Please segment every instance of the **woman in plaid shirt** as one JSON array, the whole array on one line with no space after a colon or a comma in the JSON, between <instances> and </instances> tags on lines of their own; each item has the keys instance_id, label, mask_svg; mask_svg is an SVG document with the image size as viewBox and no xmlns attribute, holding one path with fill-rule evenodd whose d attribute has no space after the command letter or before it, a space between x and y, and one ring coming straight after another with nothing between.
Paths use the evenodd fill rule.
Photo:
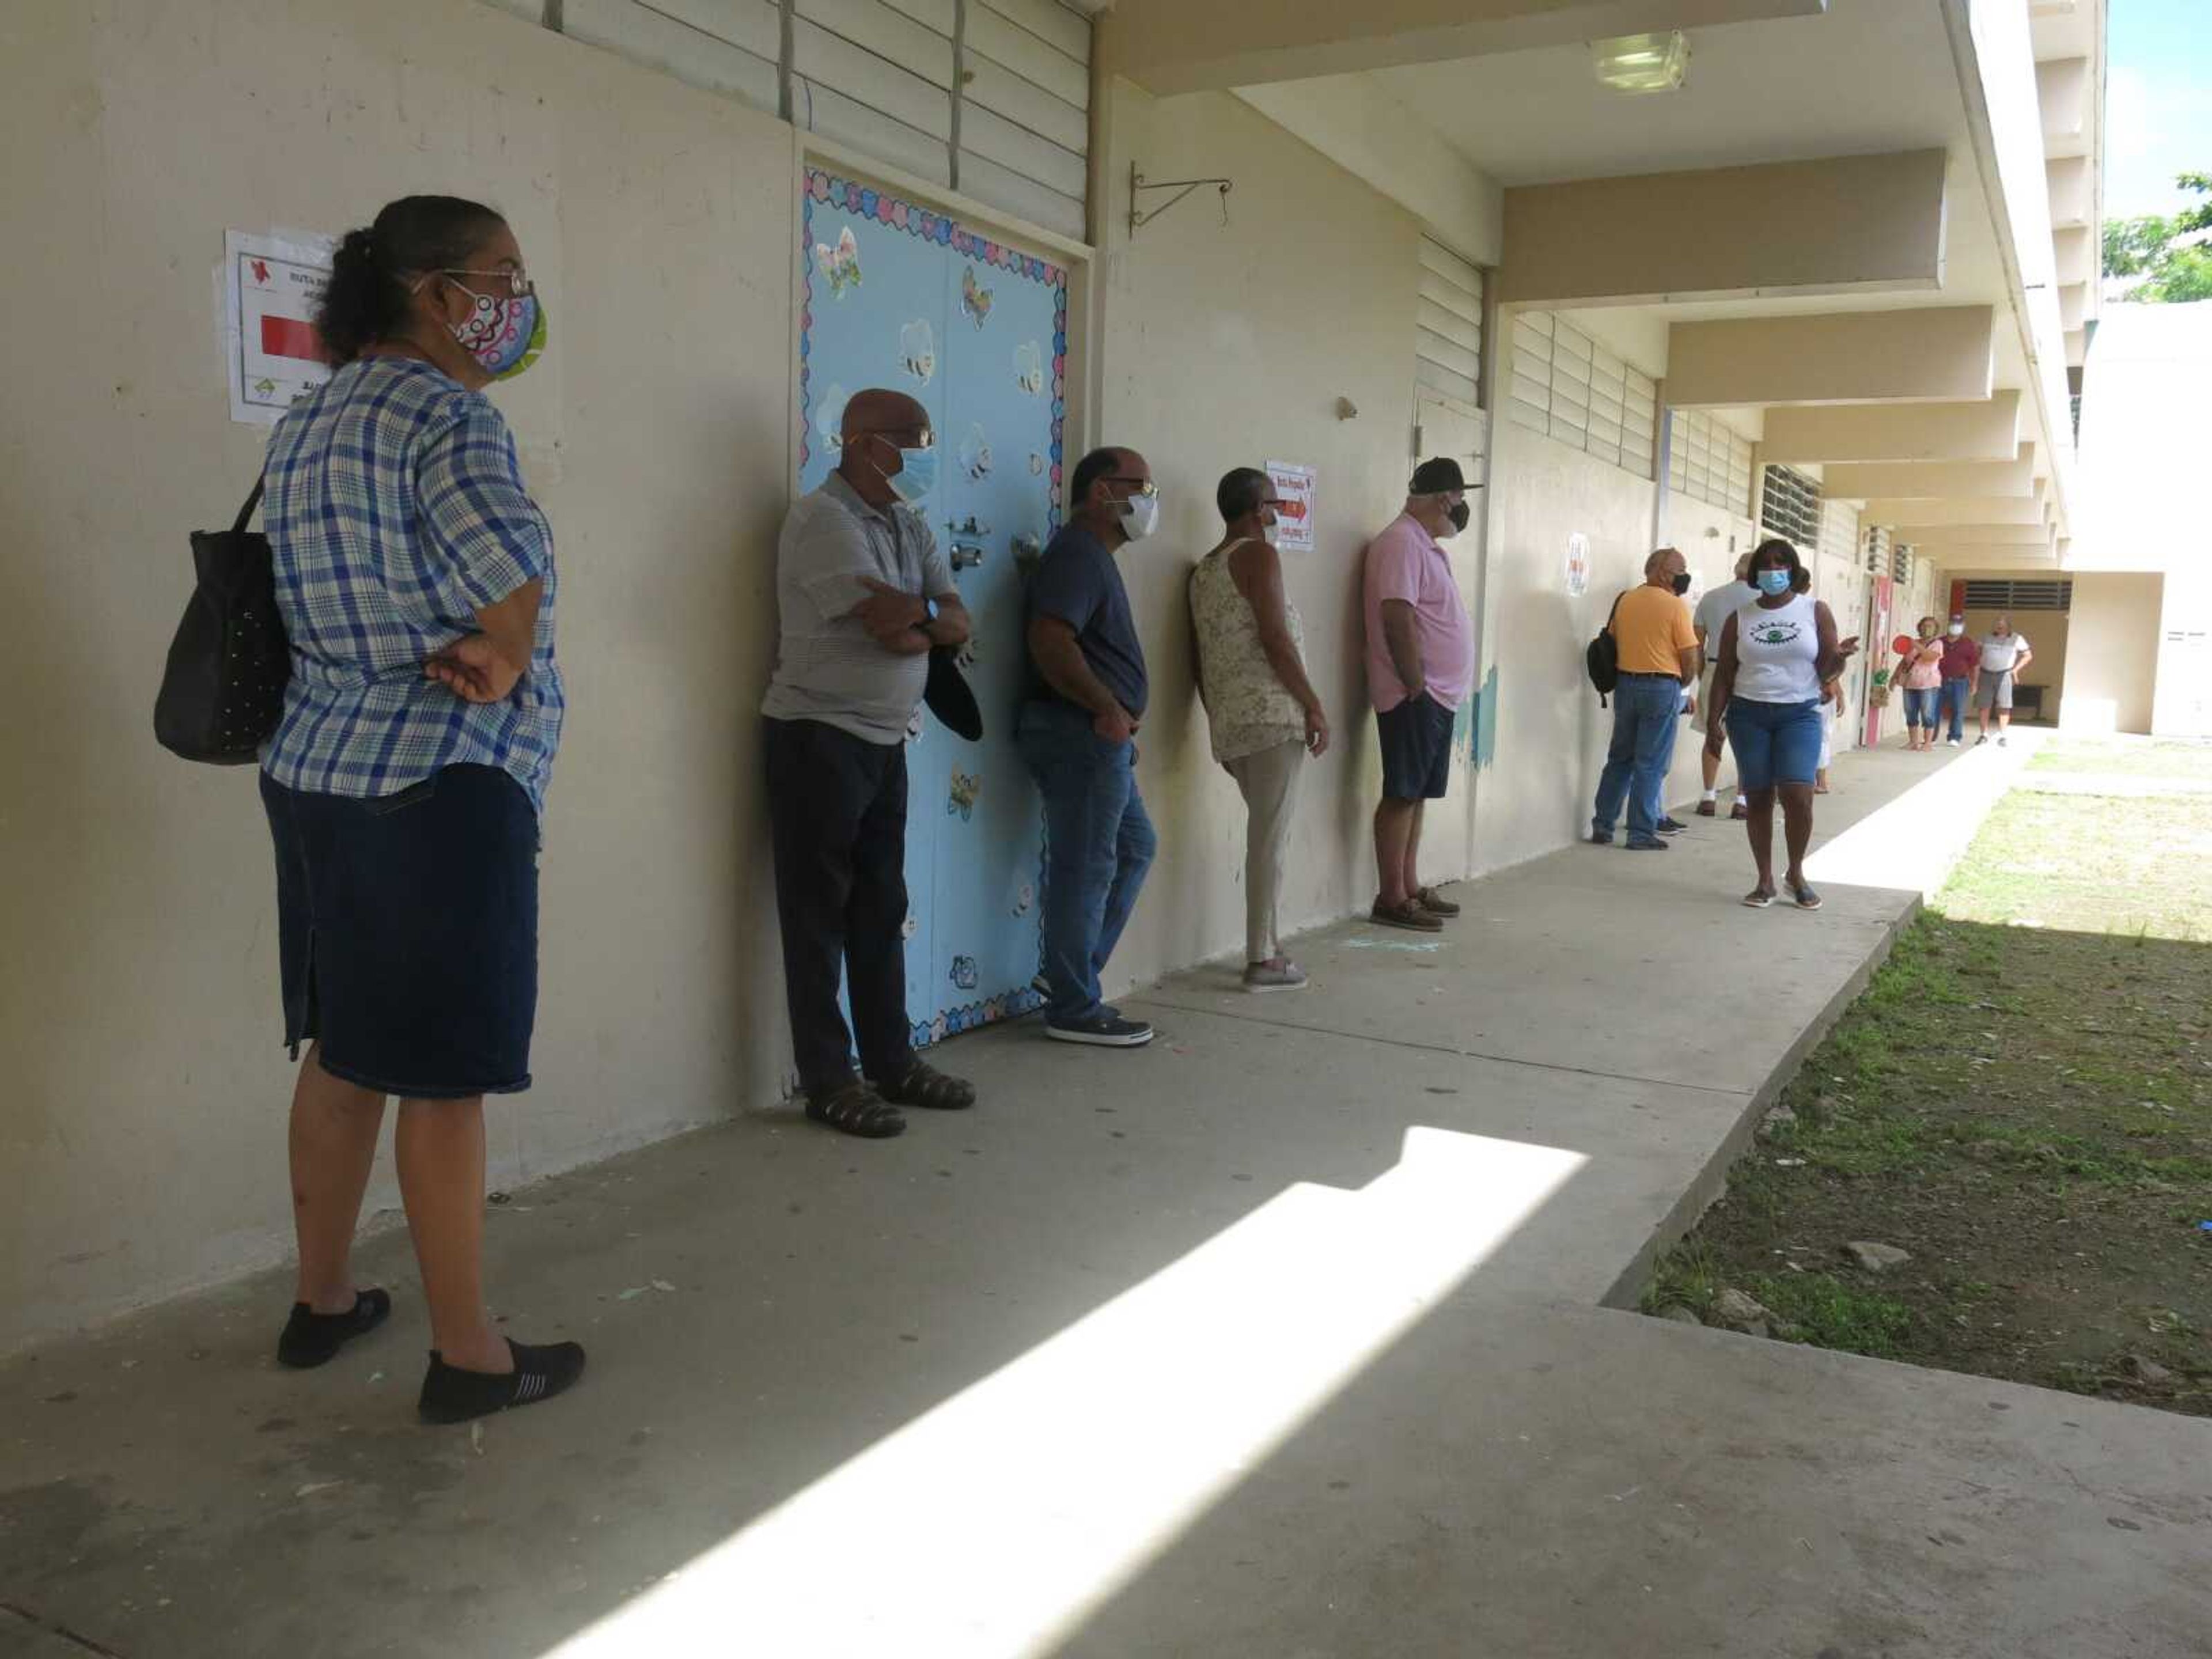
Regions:
<instances>
[{"instance_id":1,"label":"woman in plaid shirt","mask_svg":"<svg viewBox=\"0 0 2212 1659\"><path fill-rule=\"evenodd\" d=\"M526 369L544 349L545 319L512 229L489 208L451 198L408 198L342 240L317 322L335 374L294 404L272 435L266 462L266 521L293 665L283 721L263 751L261 787L276 852L286 1040L308 1045L294 1096L289 1145L300 1260L297 1297L277 1352L287 1365L317 1366L386 1319L389 1294L353 1285L349 1253L388 1096L401 1098L396 1146L399 1179L428 1306L434 1348L418 1405L425 1420L451 1422L549 1397L574 1382L585 1359L578 1345L526 1346L500 1336L486 1314L480 1278L485 1158L483 1096L526 1090L536 999L538 817L562 725L563 696L554 652L555 568L550 526L522 483L511 434L482 388Z\"/></svg>"}]
</instances>

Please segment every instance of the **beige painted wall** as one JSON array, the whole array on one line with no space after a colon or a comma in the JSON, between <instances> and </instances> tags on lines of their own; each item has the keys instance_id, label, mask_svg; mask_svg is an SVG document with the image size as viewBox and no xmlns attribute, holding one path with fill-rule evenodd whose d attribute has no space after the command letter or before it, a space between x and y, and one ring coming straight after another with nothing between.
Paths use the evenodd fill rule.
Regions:
<instances>
[{"instance_id":1,"label":"beige painted wall","mask_svg":"<svg viewBox=\"0 0 2212 1659\"><path fill-rule=\"evenodd\" d=\"M1401 507L1410 465L1419 224L1407 214L1227 94L1156 100L1125 82L1112 82L1103 112L1104 177L1125 177L1131 158L1166 177L1219 172L1237 180L1230 228L1208 205L1190 204L1128 237L1112 215L1095 285L1099 311L1096 438L1145 452L1164 490L1162 528L1121 556L1152 674L1152 705L1143 738L1139 777L1161 838L1161 854L1109 975L1119 987L1237 946L1243 938L1243 806L1232 781L1212 763L1191 680L1186 586L1190 565L1219 538L1214 484L1231 466L1285 459L1317 465L1317 550L1285 557L1286 584L1304 619L1309 672L1331 710L1336 746L1307 771L1282 906L1286 927L1338 915L1372 898L1374 878L1367 827L1380 782L1356 606L1361 549ZM1358 405L1357 419L1338 418L1340 396Z\"/></svg>"},{"instance_id":2,"label":"beige painted wall","mask_svg":"<svg viewBox=\"0 0 2212 1659\"><path fill-rule=\"evenodd\" d=\"M1504 199L1505 255L1498 277L1501 301L1563 307L1750 294L1935 290L1942 282L1947 157L1938 149L1591 179L1508 189Z\"/></svg>"},{"instance_id":3,"label":"beige painted wall","mask_svg":"<svg viewBox=\"0 0 2212 1659\"><path fill-rule=\"evenodd\" d=\"M2072 608L2067 620L2062 726L2072 732L2149 733L2158 670L2165 579L2158 574L2080 574L2074 578ZM2041 646L2036 632L2027 632L2040 654Z\"/></svg>"},{"instance_id":4,"label":"beige painted wall","mask_svg":"<svg viewBox=\"0 0 2212 1659\"><path fill-rule=\"evenodd\" d=\"M227 521L254 475L264 430L230 423L211 298L226 228L344 229L410 190L477 194L508 210L548 301L551 350L529 377L499 392L556 532L562 577L561 641L574 705L545 824L543 995L534 1093L490 1109L494 1180L506 1182L665 1134L772 1096L784 1051L757 812L753 715L770 651L772 541L787 487L793 135L776 123L483 7L429 0L237 0L225 7L14 8L0 69L11 165L0 185L0 242L51 256L0 261L0 307L13 319L10 386L0 413L0 516L10 593L0 637L15 719L0 738L0 863L9 873L0 1031L12 1079L0 1112L0 1346L274 1257L289 1239L283 1121L292 1072L279 1043L270 853L251 772L187 766L153 743L149 712L163 653L190 586L186 532Z\"/></svg>"},{"instance_id":5,"label":"beige painted wall","mask_svg":"<svg viewBox=\"0 0 2212 1659\"><path fill-rule=\"evenodd\" d=\"M1583 651L1622 588L1640 580L1654 526L1654 484L1503 419L1497 425L1492 456L1496 492L1486 574L1485 650L1500 674L1495 762L1477 779L1475 854L1481 869L1498 869L1555 849L1585 830L1612 723L1585 678ZM1585 594L1571 597L1564 577L1568 538L1577 532L1589 538L1593 567Z\"/></svg>"},{"instance_id":6,"label":"beige painted wall","mask_svg":"<svg viewBox=\"0 0 2212 1659\"><path fill-rule=\"evenodd\" d=\"M1668 402L1678 408L1869 402L1887 400L1966 400L1986 397L1992 387L1994 310L1989 307L1955 307L1674 324L1668 343Z\"/></svg>"}]
</instances>

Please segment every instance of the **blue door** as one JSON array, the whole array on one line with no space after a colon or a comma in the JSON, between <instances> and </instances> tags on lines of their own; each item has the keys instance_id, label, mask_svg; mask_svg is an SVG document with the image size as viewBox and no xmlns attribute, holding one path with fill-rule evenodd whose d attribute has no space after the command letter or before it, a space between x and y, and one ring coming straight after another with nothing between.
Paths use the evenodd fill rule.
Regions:
<instances>
[{"instance_id":1,"label":"blue door","mask_svg":"<svg viewBox=\"0 0 2212 1659\"><path fill-rule=\"evenodd\" d=\"M908 739L907 1005L917 1045L1031 1010L1041 1000L1030 987L1040 963L1041 808L1012 738L1022 678L1021 585L1026 569L1059 524L1067 281L1066 270L897 195L818 169L808 170L801 240L800 489L815 489L838 460L838 430L848 397L874 386L905 391L928 408L939 452L938 489L922 502L975 624L963 667L985 718L983 741L969 744L920 713Z\"/></svg>"}]
</instances>

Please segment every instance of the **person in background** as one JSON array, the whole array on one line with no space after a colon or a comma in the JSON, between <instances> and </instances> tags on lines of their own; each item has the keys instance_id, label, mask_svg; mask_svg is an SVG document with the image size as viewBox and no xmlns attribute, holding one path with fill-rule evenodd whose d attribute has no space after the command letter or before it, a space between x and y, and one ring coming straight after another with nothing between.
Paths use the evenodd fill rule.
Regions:
<instances>
[{"instance_id":1,"label":"person in background","mask_svg":"<svg viewBox=\"0 0 2212 1659\"><path fill-rule=\"evenodd\" d=\"M1944 651L1936 619L1931 616L1919 619L1916 641L1899 654L1892 680L1901 688L1905 708L1909 752L1932 749L1936 739L1943 681L1942 665Z\"/></svg>"},{"instance_id":2,"label":"person in background","mask_svg":"<svg viewBox=\"0 0 2212 1659\"><path fill-rule=\"evenodd\" d=\"M1620 596L1607 623L1616 644L1619 678L1612 697L1613 727L1608 754L1596 792L1589 840L1593 844L1611 845L1614 823L1626 798L1628 823L1627 848L1632 850L1667 850L1661 833L1678 833L1686 827L1664 812L1663 793L1686 688L1697 683L1698 647L1689 610L1682 598L1690 583L1686 556L1674 548L1660 548L1647 557L1644 582Z\"/></svg>"},{"instance_id":3,"label":"person in background","mask_svg":"<svg viewBox=\"0 0 2212 1659\"><path fill-rule=\"evenodd\" d=\"M1461 908L1419 882L1418 864L1425 802L1447 793L1455 712L1471 690L1474 653L1472 629L1450 561L1440 543L1469 522L1463 475L1456 460L1443 456L1423 461L1413 473L1402 513L1372 539L1364 554L1363 578L1367 678L1378 727L1384 788L1373 820L1379 890L1370 916L1378 924L1414 931L1437 933Z\"/></svg>"},{"instance_id":4,"label":"person in background","mask_svg":"<svg viewBox=\"0 0 2212 1659\"><path fill-rule=\"evenodd\" d=\"M919 502L930 493L937 457L927 410L906 394L877 388L853 396L844 410L839 463L817 489L792 503L776 550L780 650L763 708L763 751L787 1003L800 1089L808 1118L849 1135L883 1139L904 1130L900 1106L959 1110L975 1103L973 1086L935 1070L915 1054L905 1003L907 732L925 688L929 649L966 641L970 621ZM851 1000L850 1030L838 1004L841 977Z\"/></svg>"},{"instance_id":5,"label":"person in background","mask_svg":"<svg viewBox=\"0 0 2212 1659\"><path fill-rule=\"evenodd\" d=\"M1998 617L1990 635L1980 642L1972 696L1979 727L1977 746L1988 743L1990 717L1994 708L1997 722L1999 747L2007 746L2017 676L2033 661L2033 651L2026 638L2014 632L2008 617Z\"/></svg>"},{"instance_id":6,"label":"person in background","mask_svg":"<svg viewBox=\"0 0 2212 1659\"><path fill-rule=\"evenodd\" d=\"M291 404L270 438L264 510L276 598L294 663L281 721L261 754L260 788L276 851L280 962L288 1043L307 1046L293 1097L289 1136L292 1206L299 1252L296 1298L276 1347L283 1365L319 1367L386 1319L389 1294L354 1285L349 1256L389 1096L400 1098L395 1149L400 1189L428 1308L432 1349L416 1407L424 1421L450 1423L551 1398L578 1381L586 1357L577 1344L528 1345L503 1336L486 1311L482 1278L486 1152L483 1096L526 1091L538 992L539 823L566 704L554 650L556 575L551 528L524 485L510 429L483 389L526 370L544 349L546 317L513 229L493 209L452 197L406 197L337 244L316 323L334 373Z\"/></svg>"},{"instance_id":7,"label":"person in background","mask_svg":"<svg viewBox=\"0 0 2212 1659\"><path fill-rule=\"evenodd\" d=\"M1106 447L1084 456L1069 482L1069 520L1049 544L1025 593L1025 635L1031 684L1017 721L1017 743L1043 795L1048 860L1042 905L1043 977L1048 988L1046 1030L1053 1041L1132 1048L1152 1042L1154 1028L1102 1003L1099 980L1133 908L1158 845L1135 777L1135 737L1149 699L1146 665L1115 554L1156 529L1160 501L1147 462L1135 451Z\"/></svg>"},{"instance_id":8,"label":"person in background","mask_svg":"<svg viewBox=\"0 0 2212 1659\"><path fill-rule=\"evenodd\" d=\"M1717 586L1700 599L1692 616L1692 628L1698 641L1700 680L1692 720L1693 729L1703 735L1711 732L1711 690L1720 630L1728 617L1758 597L1747 578L1752 555L1747 551L1736 559L1733 580ZM1701 745L1699 756L1703 791L1696 810L1698 816L1717 816L1717 781L1722 754L1712 745ZM1740 821L1747 816L1747 800L1740 787L1735 793L1730 817Z\"/></svg>"},{"instance_id":9,"label":"person in background","mask_svg":"<svg viewBox=\"0 0 2212 1659\"><path fill-rule=\"evenodd\" d=\"M1843 703L1840 680L1832 679L1822 682L1820 691L1822 731L1820 751L1816 772L1814 793L1817 795L1831 793L1830 769L1832 764L1834 734L1840 717Z\"/></svg>"},{"instance_id":10,"label":"person in background","mask_svg":"<svg viewBox=\"0 0 2212 1659\"><path fill-rule=\"evenodd\" d=\"M1224 538L1194 567L1188 583L1200 693L1208 713L1212 753L1238 784L1248 811L1246 859L1247 964L1242 979L1246 990L1257 993L1303 989L1308 976L1280 951L1278 910L1283 866L1301 775L1307 760L1324 753L1331 737L1326 714L1302 662L1302 618L1286 596L1274 534L1279 501L1267 472L1243 466L1225 474L1217 488L1217 506L1224 523Z\"/></svg>"},{"instance_id":11,"label":"person in background","mask_svg":"<svg viewBox=\"0 0 2212 1659\"><path fill-rule=\"evenodd\" d=\"M1940 663L1939 722L1947 725L1946 744L1955 749L1962 745L1965 717L1978 669L1980 649L1978 642L1966 637L1964 617L1954 612L1949 618L1943 637Z\"/></svg>"},{"instance_id":12,"label":"person in background","mask_svg":"<svg viewBox=\"0 0 2212 1659\"><path fill-rule=\"evenodd\" d=\"M1813 830L1814 785L1821 744L1821 686L1839 677L1859 644L1855 637L1838 641L1831 610L1803 589L1809 580L1795 546L1777 538L1762 544L1753 553L1751 577L1761 597L1726 620L1714 685L1712 745L1725 729L1749 799L1747 833L1757 872L1757 884L1741 902L1753 908L1769 908L1777 897L1772 870L1772 822L1778 796L1783 805L1789 861L1784 878L1798 908L1816 910L1823 902L1806 879L1802 864Z\"/></svg>"}]
</instances>

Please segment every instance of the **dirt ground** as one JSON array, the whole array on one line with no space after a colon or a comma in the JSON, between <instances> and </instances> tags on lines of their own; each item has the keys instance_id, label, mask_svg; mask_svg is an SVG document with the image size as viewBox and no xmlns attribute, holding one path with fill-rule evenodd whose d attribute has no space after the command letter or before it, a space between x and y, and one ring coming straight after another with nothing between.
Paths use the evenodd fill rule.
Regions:
<instances>
[{"instance_id":1,"label":"dirt ground","mask_svg":"<svg viewBox=\"0 0 2212 1659\"><path fill-rule=\"evenodd\" d=\"M2002 801L1942 894L1789 1088L1754 1149L1731 1171L1729 1194L1662 1264L1644 1304L1826 1346L2212 1416L2212 798L2041 793L2027 787ZM2036 769L2085 777L2202 779L2212 749L2057 744ZM1880 1270L1855 1263L1844 1247L1855 1242L1894 1246L1910 1259ZM1766 1314L1758 1321L1727 1290L1749 1294Z\"/></svg>"}]
</instances>

